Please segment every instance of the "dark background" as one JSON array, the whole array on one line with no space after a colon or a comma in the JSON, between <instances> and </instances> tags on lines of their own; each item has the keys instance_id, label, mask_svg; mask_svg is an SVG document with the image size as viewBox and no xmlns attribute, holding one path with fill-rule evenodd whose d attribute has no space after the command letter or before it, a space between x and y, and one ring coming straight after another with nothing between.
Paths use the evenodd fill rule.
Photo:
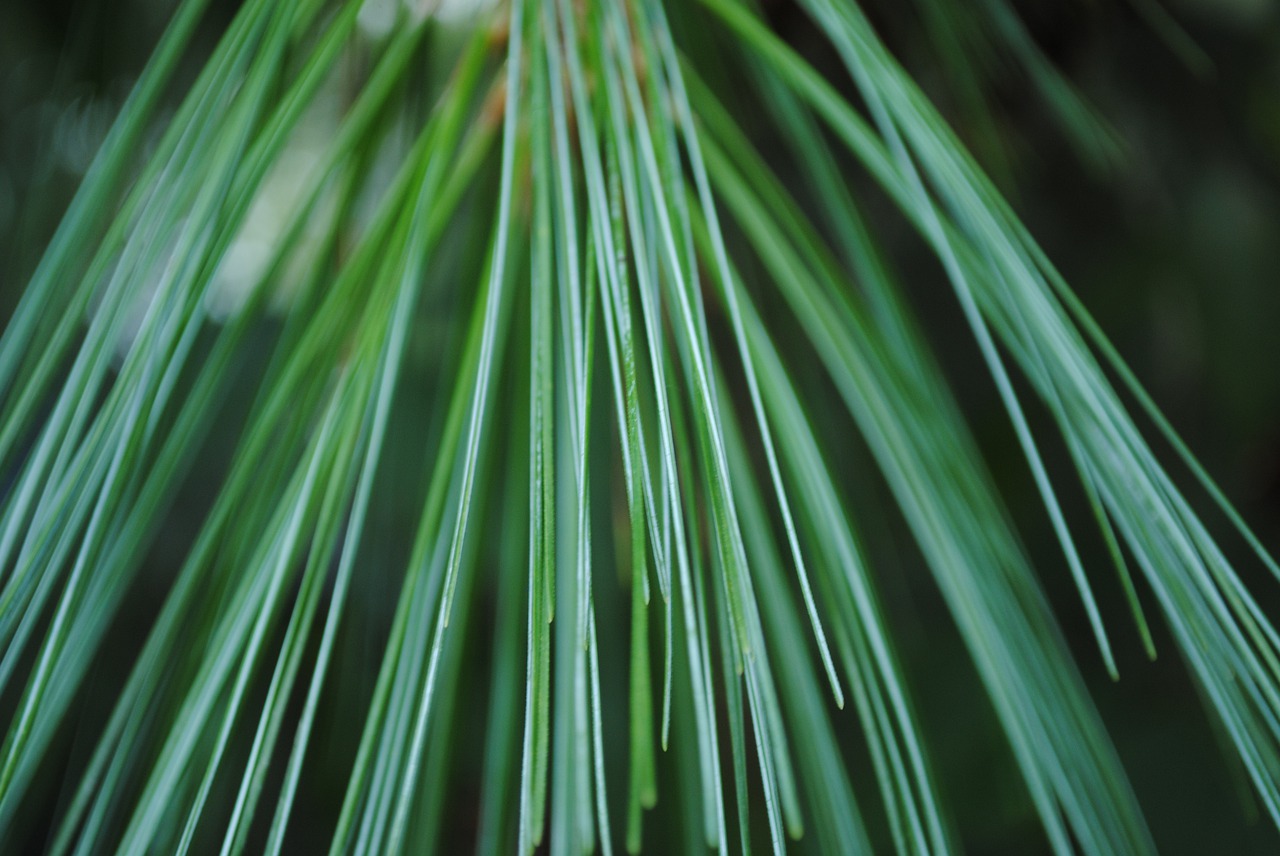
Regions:
<instances>
[{"instance_id":1,"label":"dark background","mask_svg":"<svg viewBox=\"0 0 1280 856\"><path fill-rule=\"evenodd\" d=\"M1126 145L1123 162L1101 166L1081 157L1029 83L1016 72L992 76L986 91L1002 163L990 162L1016 207L1189 444L1273 552L1280 550L1280 64L1280 8L1267 0L1178 0L1168 8L1214 63L1211 73L1190 67L1138 11L1140 3L1092 1L1018 4L1039 46L1114 126ZM1118 659L1121 682L1107 681L1069 576L994 390L960 323L947 283L904 228L890 220L880 229L996 473L1163 852L1177 854L1274 853L1280 848L1277 832L1249 795L1238 766L1223 753L1150 597L1145 597L1161 657L1148 663L1096 537L1081 535ZM85 167L167 19L169 2L73 0L0 3L0 311L6 318ZM900 526L889 525L876 547L883 589L946 802L969 853L1029 854L1046 849L1036 818L946 608ZM871 10L885 37L981 155L985 150L981 127L954 91L912 4L879 2ZM822 67L834 67L828 50L796 9L782 2L767 4L772 24ZM1278 586L1228 538L1228 554L1239 559L1246 581L1275 616ZM218 2L183 74L189 80L235 3ZM833 435L851 428L835 406L816 417ZM1059 477L1071 471L1051 441L1045 451ZM182 519L166 537L181 551ZM1082 500L1063 487L1067 506ZM856 450L844 464L861 467ZM1192 481L1173 467L1184 488Z\"/></svg>"}]
</instances>

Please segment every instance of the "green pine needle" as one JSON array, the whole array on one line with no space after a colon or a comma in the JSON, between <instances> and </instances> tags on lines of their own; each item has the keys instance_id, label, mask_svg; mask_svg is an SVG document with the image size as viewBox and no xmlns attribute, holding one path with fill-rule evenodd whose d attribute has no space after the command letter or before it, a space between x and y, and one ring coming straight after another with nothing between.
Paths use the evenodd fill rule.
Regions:
<instances>
[{"instance_id":1,"label":"green pine needle","mask_svg":"<svg viewBox=\"0 0 1280 856\"><path fill-rule=\"evenodd\" d=\"M245 2L172 112L161 109L208 3L183 0L16 306L0 343L0 686L9 716L0 753L0 841L36 841L49 852L447 852L579 854L690 849L942 854L961 850L899 641L861 509L847 479L883 479L955 621L1054 853L1154 853L1153 836L1040 585L1040 575L1069 574L1106 672L1117 679L1122 649L1102 620L1100 574L1077 545L1095 523L1149 658L1164 626L1273 823L1280 825L1280 633L1195 508L1204 493L1276 579L1280 568L1167 422L1002 196L853 2L802 0L847 73L825 78L742 1L508 0L458 29L406 7L387 37L362 32L359 0ZM938 261L999 395L1064 560L1035 570L868 216L849 160L878 186ZM1003 63L1022 69L1088 160L1123 164L1118 137L1038 50L1009 3L921 2L919 12L1003 186L1010 171L984 91ZM346 56L370 59L262 266L233 298L234 256L318 104L342 88ZM831 463L847 437L823 436L821 391L806 365L820 367L879 473L838 472ZM1038 407L1058 429L1092 515L1077 521L1059 498L1073 483L1046 460ZM207 498L178 566L154 558L160 535L194 493ZM1151 424L1190 470L1197 495L1186 495L1143 437ZM790 165L775 172L742 105L760 109ZM1190 64L1208 62L1171 19L1142 5ZM111 648L141 611L137 651Z\"/></svg>"}]
</instances>

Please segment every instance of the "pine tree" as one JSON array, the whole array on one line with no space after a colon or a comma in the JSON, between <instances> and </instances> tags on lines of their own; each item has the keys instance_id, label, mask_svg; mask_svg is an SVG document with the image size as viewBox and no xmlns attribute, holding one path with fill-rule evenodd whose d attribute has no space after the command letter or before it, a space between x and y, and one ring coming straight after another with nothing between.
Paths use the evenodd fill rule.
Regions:
<instances>
[{"instance_id":1,"label":"pine tree","mask_svg":"<svg viewBox=\"0 0 1280 856\"><path fill-rule=\"evenodd\" d=\"M1047 61L1006 2L918 4L958 90L969 93L982 168L851 0L799 0L824 43L821 67L778 36L749 0L514 0L463 15L354 0L244 0L194 81L173 100L174 76L207 12L207 0L183 0L36 268L1 338L0 686L9 716L0 762L0 839L53 853L90 852L553 852L780 851L946 853L961 849L882 593L889 570L874 562L877 520L893 517L944 599L1053 853L1154 853L1153 836L1043 590L1043 576L1069 574L1107 673L1119 672L1094 585L1127 599L1136 639L1155 657L1151 622L1165 628L1266 815L1280 823L1280 637L1210 530L1250 546L1254 571L1280 568L1187 449L989 176L1008 169L983 94L988 53L1019 65L1088 159L1120 158L1116 135ZM878 228L887 202L935 259L1006 414L1063 558L1035 570ZM1099 539L1114 568L1084 561L1077 539ZM173 534L178 508L197 509L198 532ZM886 509L850 501L881 492Z\"/></svg>"}]
</instances>

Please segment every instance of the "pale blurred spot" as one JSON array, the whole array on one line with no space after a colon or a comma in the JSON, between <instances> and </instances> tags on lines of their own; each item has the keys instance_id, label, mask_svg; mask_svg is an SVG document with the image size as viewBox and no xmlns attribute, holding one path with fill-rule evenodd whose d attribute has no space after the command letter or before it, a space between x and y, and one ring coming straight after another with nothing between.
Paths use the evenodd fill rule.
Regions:
<instances>
[{"instance_id":1,"label":"pale blurred spot","mask_svg":"<svg viewBox=\"0 0 1280 856\"><path fill-rule=\"evenodd\" d=\"M494 9L497 5L496 0L366 0L358 15L359 25L365 34L372 39L380 39L389 34L396 22L398 12L403 8L416 23L429 16L445 24L462 24Z\"/></svg>"},{"instance_id":2,"label":"pale blurred spot","mask_svg":"<svg viewBox=\"0 0 1280 856\"><path fill-rule=\"evenodd\" d=\"M396 20L397 10L400 0L365 0L358 14L358 25L367 36L373 39L379 39L385 37L391 30Z\"/></svg>"},{"instance_id":3,"label":"pale blurred spot","mask_svg":"<svg viewBox=\"0 0 1280 856\"><path fill-rule=\"evenodd\" d=\"M433 0L420 0L419 6L434 6L434 11L427 12L441 21L455 23L464 21L473 18L491 10L496 6L496 0Z\"/></svg>"},{"instance_id":4,"label":"pale blurred spot","mask_svg":"<svg viewBox=\"0 0 1280 856\"><path fill-rule=\"evenodd\" d=\"M72 101L61 110L54 121L53 142L54 155L62 168L77 176L85 173L106 136L119 109L119 105L106 99L82 97Z\"/></svg>"},{"instance_id":5,"label":"pale blurred spot","mask_svg":"<svg viewBox=\"0 0 1280 856\"><path fill-rule=\"evenodd\" d=\"M205 299L205 309L213 320L224 321L241 311L256 288L265 287L271 291L270 309L286 311L309 262L319 250L325 226L333 217L334 201L331 194L324 196L308 220L279 277L273 282L262 281L295 213L321 178L318 171L335 136L342 117L342 101L339 87L332 82L321 89L261 184L239 232L223 256Z\"/></svg>"}]
</instances>

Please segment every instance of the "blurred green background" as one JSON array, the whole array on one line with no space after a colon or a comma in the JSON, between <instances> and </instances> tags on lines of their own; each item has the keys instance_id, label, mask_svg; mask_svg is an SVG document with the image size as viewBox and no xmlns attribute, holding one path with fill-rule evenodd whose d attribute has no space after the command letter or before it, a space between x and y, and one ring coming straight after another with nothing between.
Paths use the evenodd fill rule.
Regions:
<instances>
[{"instance_id":1,"label":"blurred green background","mask_svg":"<svg viewBox=\"0 0 1280 856\"><path fill-rule=\"evenodd\" d=\"M992 70L982 92L983 115L949 72L927 23L928 2L901 4L878 0L869 7L886 38L999 179L1020 213L1173 422L1272 551L1280 553L1280 8L1270 0L1177 0L1166 7L1213 64L1202 68L1154 25L1147 3L1094 0L1015 3L1037 44L1119 134L1124 156L1111 164L1092 161L1066 135L1036 88L1015 68ZM1179 854L1280 853L1280 837L1250 799L1240 770L1227 760L1164 627L1154 626L1160 658L1148 663L1096 536L1078 526L1117 653L1122 680L1112 684L1101 667L1078 598L996 394L959 317L946 281L906 228L887 213L874 219L979 436L1164 853ZM14 0L0 5L0 314L7 317L90 158L173 9L169 0ZM1038 823L950 616L899 520L865 520L890 614L951 816L970 854L1034 854L1046 848ZM843 408L815 403L815 415L856 510L872 514L879 489ZM368 591L336 669L359 696L377 664L379 628L391 609ZM836 67L828 48L791 3L766 3L772 25L823 69ZM195 491L183 497L151 560L156 566L180 557L209 499ZM137 640L119 637L85 709L104 709ZM217 2L179 79L190 80L236 3ZM1280 615L1280 586L1246 561L1242 571L1270 615ZM874 789L850 734L854 782L868 798ZM1068 478L1059 479L1073 521L1088 517ZM163 591L146 588L130 612L149 616ZM225 446L201 465L216 469L235 439L230 418ZM1070 475L1060 447L1045 449L1056 474ZM324 733L358 712L329 711ZM488 653L479 644L473 668L484 670ZM374 524L393 534L400 522L385 517ZM403 431L391 439L408 450L415 439ZM396 479L410 484L418 473L407 467ZM452 833L469 838L468 817ZM824 389L815 366L810 389Z\"/></svg>"}]
</instances>

